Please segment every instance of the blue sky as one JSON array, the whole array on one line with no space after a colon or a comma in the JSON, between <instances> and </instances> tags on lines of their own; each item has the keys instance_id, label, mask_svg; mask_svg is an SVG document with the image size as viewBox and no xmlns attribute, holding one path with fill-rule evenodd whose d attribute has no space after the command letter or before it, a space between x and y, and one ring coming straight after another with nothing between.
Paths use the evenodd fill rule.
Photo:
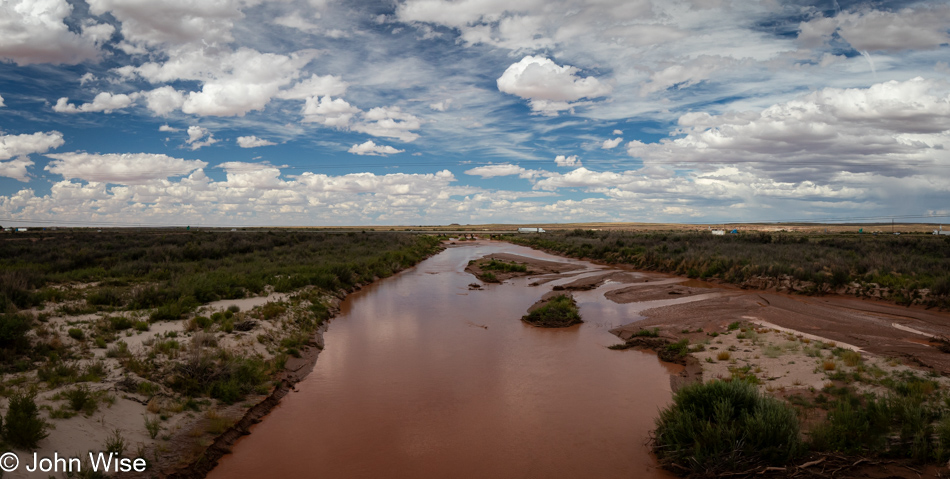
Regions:
<instances>
[{"instance_id":1,"label":"blue sky","mask_svg":"<svg viewBox=\"0 0 950 479\"><path fill-rule=\"evenodd\" d=\"M937 1L813 2L798 1L660 0L414 0L351 2L328 0L2 0L0 8L0 225L375 225L520 222L640 221L698 223L933 216L936 222L950 214L950 5Z\"/></svg>"}]
</instances>

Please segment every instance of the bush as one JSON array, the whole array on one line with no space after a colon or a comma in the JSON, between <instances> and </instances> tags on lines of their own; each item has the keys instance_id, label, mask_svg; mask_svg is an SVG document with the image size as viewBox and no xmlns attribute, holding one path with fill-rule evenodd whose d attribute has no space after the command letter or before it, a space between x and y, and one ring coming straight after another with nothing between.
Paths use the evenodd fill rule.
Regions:
<instances>
[{"instance_id":1,"label":"bush","mask_svg":"<svg viewBox=\"0 0 950 479\"><path fill-rule=\"evenodd\" d=\"M29 341L26 337L26 333L30 330L34 319L32 315L25 313L18 313L11 304L0 317L0 349L19 350L25 349L29 347Z\"/></svg>"},{"instance_id":2,"label":"bush","mask_svg":"<svg viewBox=\"0 0 950 479\"><path fill-rule=\"evenodd\" d=\"M14 447L24 449L35 449L40 441L48 436L47 423L39 417L38 408L35 402L35 393L16 392L10 397L9 406L5 418L5 426L3 430L4 439Z\"/></svg>"},{"instance_id":3,"label":"bush","mask_svg":"<svg viewBox=\"0 0 950 479\"><path fill-rule=\"evenodd\" d=\"M657 420L653 448L663 466L676 464L702 474L749 469L763 465L783 464L800 454L803 449L799 434L799 425L795 410L781 401L761 395L756 387L743 381L719 381L686 385L675 394L673 404L661 412Z\"/></svg>"},{"instance_id":4,"label":"bush","mask_svg":"<svg viewBox=\"0 0 950 479\"><path fill-rule=\"evenodd\" d=\"M70 328L68 331L68 335L72 338L78 340L83 340L85 336L81 328Z\"/></svg>"},{"instance_id":5,"label":"bush","mask_svg":"<svg viewBox=\"0 0 950 479\"><path fill-rule=\"evenodd\" d=\"M566 295L557 295L549 300L547 303L537 309L522 317L522 320L533 325L543 327L565 327L582 322L578 309L572 298Z\"/></svg>"}]
</instances>

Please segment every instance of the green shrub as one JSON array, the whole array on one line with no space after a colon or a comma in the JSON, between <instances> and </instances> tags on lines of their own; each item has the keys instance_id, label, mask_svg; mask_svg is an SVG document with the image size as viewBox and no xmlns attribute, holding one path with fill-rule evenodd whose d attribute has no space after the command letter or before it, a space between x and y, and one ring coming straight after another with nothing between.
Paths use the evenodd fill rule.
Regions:
<instances>
[{"instance_id":1,"label":"green shrub","mask_svg":"<svg viewBox=\"0 0 950 479\"><path fill-rule=\"evenodd\" d=\"M674 395L673 404L661 412L657 421L653 447L661 463L666 466L675 464L705 475L743 470L762 465L781 465L799 455L804 450L799 435L799 424L795 410L781 401L761 395L756 387L743 381L715 381L708 383L699 383L685 386Z\"/></svg>"},{"instance_id":2,"label":"green shrub","mask_svg":"<svg viewBox=\"0 0 950 479\"><path fill-rule=\"evenodd\" d=\"M68 402L70 408L74 411L83 411L87 414L91 414L94 413L98 405L95 396L90 392L89 388L83 385L84 386L78 386L70 390L65 391L64 394Z\"/></svg>"},{"instance_id":3,"label":"green shrub","mask_svg":"<svg viewBox=\"0 0 950 479\"><path fill-rule=\"evenodd\" d=\"M85 336L83 331L79 328L70 328L67 332L70 337L77 340L83 340Z\"/></svg>"},{"instance_id":4,"label":"green shrub","mask_svg":"<svg viewBox=\"0 0 950 479\"><path fill-rule=\"evenodd\" d=\"M542 306L522 317L522 320L533 325L543 327L565 327L582 322L578 309L572 298L566 295L557 295L550 299Z\"/></svg>"},{"instance_id":5,"label":"green shrub","mask_svg":"<svg viewBox=\"0 0 950 479\"><path fill-rule=\"evenodd\" d=\"M38 408L35 402L35 392L16 392L9 398L9 405L4 421L3 436L6 441L16 448L27 449L35 449L40 441L48 436L47 423L39 417Z\"/></svg>"}]
</instances>

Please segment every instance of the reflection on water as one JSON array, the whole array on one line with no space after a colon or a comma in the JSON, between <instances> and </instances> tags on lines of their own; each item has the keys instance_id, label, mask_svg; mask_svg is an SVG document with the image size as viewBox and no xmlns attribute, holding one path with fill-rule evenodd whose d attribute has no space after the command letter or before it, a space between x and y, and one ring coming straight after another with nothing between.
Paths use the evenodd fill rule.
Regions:
<instances>
[{"instance_id":1,"label":"reflection on water","mask_svg":"<svg viewBox=\"0 0 950 479\"><path fill-rule=\"evenodd\" d=\"M325 334L326 347L311 374L290 395L223 459L209 477L441 478L448 477L666 477L644 447L657 410L670 401L669 369L648 352L607 350L606 346L619 341L606 330L637 318L628 305L617 305L604 299L602 290L576 293L585 324L561 330L537 329L518 320L551 285L529 287L527 277L476 291L467 290L474 277L463 271L468 261L493 252L507 252L594 266L503 243L481 244L448 250L395 277L382 280L349 297Z\"/></svg>"}]
</instances>

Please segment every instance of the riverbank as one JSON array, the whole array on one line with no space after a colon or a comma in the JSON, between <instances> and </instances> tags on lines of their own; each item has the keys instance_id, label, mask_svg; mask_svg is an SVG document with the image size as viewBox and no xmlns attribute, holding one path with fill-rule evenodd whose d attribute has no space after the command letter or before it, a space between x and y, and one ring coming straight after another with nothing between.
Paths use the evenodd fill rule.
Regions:
<instances>
[{"instance_id":1,"label":"riverbank","mask_svg":"<svg viewBox=\"0 0 950 479\"><path fill-rule=\"evenodd\" d=\"M4 414L9 419L11 404L24 398L34 407L30 421L37 426L30 442L22 442L9 420L4 424L4 449L15 450L24 466L35 452L39 457L85 457L88 451L108 451L147 462L146 476L201 477L248 427L270 411L311 369L322 347L322 332L344 296L371 281L416 264L440 249L438 240L387 235L308 235L299 233L247 235L181 235L166 242L166 237L142 232L119 238L91 235L73 240L99 242L103 248L78 250L70 264L57 257L62 253L50 240L0 245L3 251L14 248L0 276L0 302L6 304L0 318L5 326L0 342L0 394L11 399ZM154 270L145 277L128 276L129 266L114 255L151 255L161 250L167 261L137 265ZM142 308L147 298L167 302L155 308ZM31 477L22 466L4 477ZM9 338L10 324L17 325L17 338ZM318 264L300 264L304 257ZM96 268L75 269L95 263ZM259 266L253 273L241 271Z\"/></svg>"}]
</instances>

